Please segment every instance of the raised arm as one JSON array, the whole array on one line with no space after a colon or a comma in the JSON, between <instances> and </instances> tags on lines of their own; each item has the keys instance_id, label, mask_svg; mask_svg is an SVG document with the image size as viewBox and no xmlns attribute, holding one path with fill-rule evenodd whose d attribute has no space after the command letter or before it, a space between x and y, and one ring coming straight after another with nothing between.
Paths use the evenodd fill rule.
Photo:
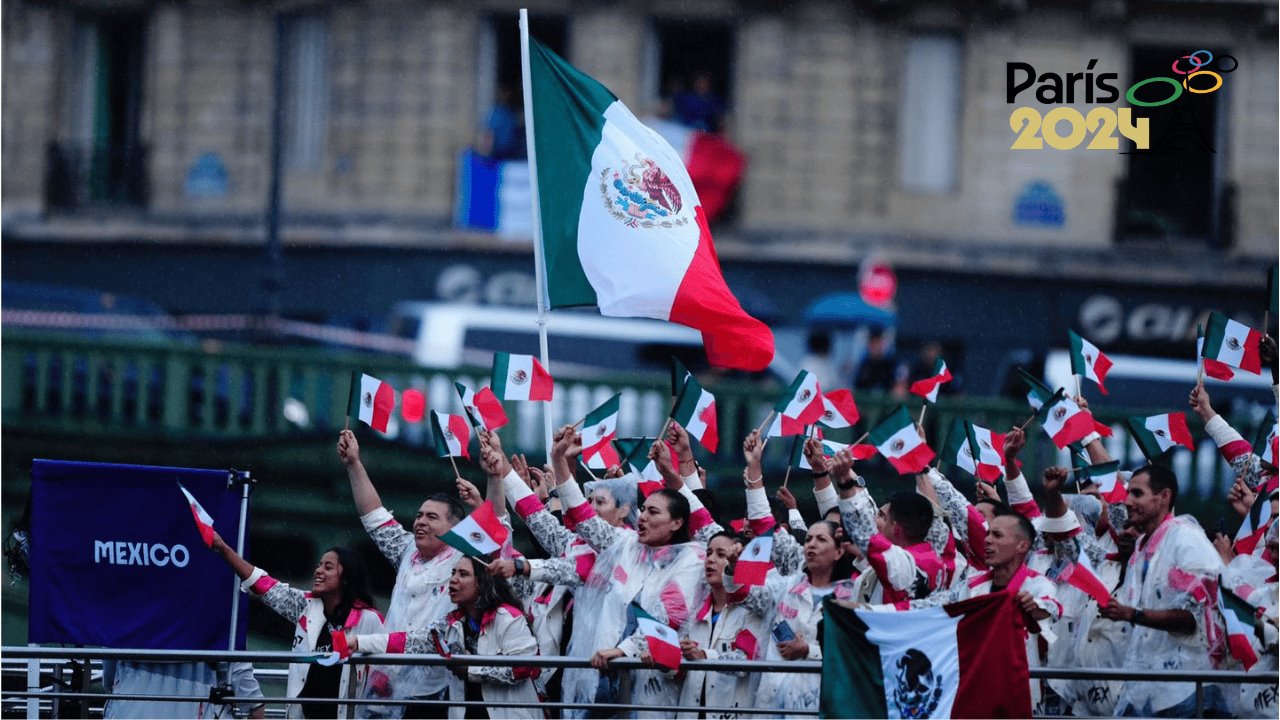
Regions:
<instances>
[{"instance_id":1,"label":"raised arm","mask_svg":"<svg viewBox=\"0 0 1280 720\"><path fill-rule=\"evenodd\" d=\"M242 581L242 590L249 592L260 599L275 612L291 622L296 622L306 609L306 594L272 578L263 570L249 563L233 549L215 531L210 549L224 559Z\"/></svg>"},{"instance_id":2,"label":"raised arm","mask_svg":"<svg viewBox=\"0 0 1280 720\"><path fill-rule=\"evenodd\" d=\"M1090 463L1095 464L1101 464L1113 461L1102 440L1102 436L1096 431L1085 436L1081 441L1089 457ZM1082 395L1074 399L1081 410L1089 411L1089 405L1087 401Z\"/></svg>"},{"instance_id":3,"label":"raised arm","mask_svg":"<svg viewBox=\"0 0 1280 720\"><path fill-rule=\"evenodd\" d=\"M503 478L504 494L511 507L524 521L543 550L553 557L563 556L576 536L548 511L530 485L544 482L542 470L528 466L522 455L513 455L512 460L513 471Z\"/></svg>"},{"instance_id":4,"label":"raised arm","mask_svg":"<svg viewBox=\"0 0 1280 720\"><path fill-rule=\"evenodd\" d=\"M1192 409L1204 422L1206 433L1210 435L1217 446L1222 457L1230 464L1235 475L1242 478L1251 490L1256 490L1263 480L1263 475L1260 460L1254 452L1251 444L1247 441L1218 414L1211 405L1211 399L1203 383L1198 383L1189 396L1189 403Z\"/></svg>"},{"instance_id":5,"label":"raised arm","mask_svg":"<svg viewBox=\"0 0 1280 720\"><path fill-rule=\"evenodd\" d=\"M572 524L573 530L597 552L602 552L621 538L623 532L598 517L587 501L576 481L572 477L568 458L578 455L582 449L582 439L573 426L564 426L556 434L552 449L552 464L561 500L564 505L564 516L567 525Z\"/></svg>"},{"instance_id":6,"label":"raised arm","mask_svg":"<svg viewBox=\"0 0 1280 720\"><path fill-rule=\"evenodd\" d=\"M361 461L359 444L353 431L345 428L340 434L337 446L337 453L340 460L345 467L358 513L363 516L383 506L380 498L370 479L366 470Z\"/></svg>"},{"instance_id":7,"label":"raised arm","mask_svg":"<svg viewBox=\"0 0 1280 720\"><path fill-rule=\"evenodd\" d=\"M1029 519L1041 516L1041 510L1030 490L1029 486L1018 465L1015 461L1017 455L1025 445L1025 434L1020 428L1014 427L1006 435L1004 448L1006 460L1006 489L1008 493L1008 502L1013 509Z\"/></svg>"},{"instance_id":8,"label":"raised arm","mask_svg":"<svg viewBox=\"0 0 1280 720\"><path fill-rule=\"evenodd\" d=\"M743 449L745 464L744 475L747 516L747 522L755 536L775 533L771 560L781 575L791 575L798 571L803 562L803 550L790 532L780 531L771 511L764 486L761 461L764 443L758 431L752 431L744 440Z\"/></svg>"},{"instance_id":9,"label":"raised arm","mask_svg":"<svg viewBox=\"0 0 1280 720\"><path fill-rule=\"evenodd\" d=\"M701 488L702 483L696 465L691 465L681 462L679 467L673 466L663 438L659 438L651 447L649 455L664 478L665 488L681 493L690 505L689 530L693 541L706 544L712 536L722 531L723 527L716 523L694 491ZM689 439L686 431L677 423L673 421L669 423L665 440L675 447L679 455L682 445L688 453ZM680 468L691 468L687 474L681 474Z\"/></svg>"}]
</instances>

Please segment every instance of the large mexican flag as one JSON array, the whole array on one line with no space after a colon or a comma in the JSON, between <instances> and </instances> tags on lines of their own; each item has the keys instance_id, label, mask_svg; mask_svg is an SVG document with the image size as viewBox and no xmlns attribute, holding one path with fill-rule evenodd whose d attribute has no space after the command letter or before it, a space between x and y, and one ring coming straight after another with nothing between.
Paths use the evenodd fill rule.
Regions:
<instances>
[{"instance_id":1,"label":"large mexican flag","mask_svg":"<svg viewBox=\"0 0 1280 720\"><path fill-rule=\"evenodd\" d=\"M1028 666L1021 619L1010 593L1003 591L935 608L898 612L857 611L828 600L824 601L823 663L820 717L901 718L1022 718L1032 716Z\"/></svg>"},{"instance_id":2,"label":"large mexican flag","mask_svg":"<svg viewBox=\"0 0 1280 720\"><path fill-rule=\"evenodd\" d=\"M764 369L772 359L775 345L769 328L745 312L724 281L703 209L679 155L661 136L644 125L609 90L530 37L529 62L532 96L527 116L534 132L540 212L550 305L554 308L596 305L605 316L658 318L690 326L702 332L708 361L715 366L755 371Z\"/></svg>"}]
</instances>

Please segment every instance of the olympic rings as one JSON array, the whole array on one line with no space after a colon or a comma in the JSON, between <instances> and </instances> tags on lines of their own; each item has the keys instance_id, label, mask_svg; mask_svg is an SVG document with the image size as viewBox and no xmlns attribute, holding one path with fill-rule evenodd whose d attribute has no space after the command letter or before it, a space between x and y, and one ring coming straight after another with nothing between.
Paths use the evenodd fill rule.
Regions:
<instances>
[{"instance_id":1,"label":"olympic rings","mask_svg":"<svg viewBox=\"0 0 1280 720\"><path fill-rule=\"evenodd\" d=\"M1222 74L1233 72L1239 65L1237 58L1225 54L1217 58L1218 62L1217 71L1204 69L1215 62L1215 56L1210 50L1201 49L1173 60L1171 67L1173 74L1184 76L1180 83L1176 78L1162 77L1154 77L1134 83L1129 89L1125 97L1132 105L1140 107L1154 107L1166 105L1178 99L1184 90L1196 94L1207 94L1215 92L1223 86ZM1136 90L1154 82L1168 83L1174 87L1173 94L1162 100L1153 102L1141 101L1136 98ZM1211 76L1215 81L1213 85L1204 89L1191 87L1191 78L1202 75ZM1179 65L1184 59L1192 69L1183 70ZM1228 69L1223 66L1226 59L1231 59L1232 66Z\"/></svg>"},{"instance_id":2,"label":"olympic rings","mask_svg":"<svg viewBox=\"0 0 1280 720\"><path fill-rule=\"evenodd\" d=\"M1177 81L1172 78L1157 76L1135 83L1131 86L1126 94L1126 98L1131 105L1142 107L1155 107L1164 105L1172 102L1180 97L1183 91L1182 85ZM1174 92L1170 97L1156 102L1141 101L1136 98L1135 94L1138 89L1153 82L1160 82L1167 83L1173 86Z\"/></svg>"},{"instance_id":3,"label":"olympic rings","mask_svg":"<svg viewBox=\"0 0 1280 720\"><path fill-rule=\"evenodd\" d=\"M1182 81L1182 85L1187 91L1197 94L1206 94L1214 92L1222 86L1223 81L1222 77L1218 73L1211 71L1198 71L1190 74ZM1190 82L1192 78L1206 75L1213 76L1217 82L1212 86L1206 89L1198 89L1190 86Z\"/></svg>"}]
</instances>

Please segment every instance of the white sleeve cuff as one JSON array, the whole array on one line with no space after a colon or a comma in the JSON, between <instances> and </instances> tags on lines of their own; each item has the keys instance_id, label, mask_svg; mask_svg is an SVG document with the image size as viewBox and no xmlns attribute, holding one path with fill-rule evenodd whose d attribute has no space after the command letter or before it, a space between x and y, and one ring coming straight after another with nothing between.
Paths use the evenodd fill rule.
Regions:
<instances>
[{"instance_id":1,"label":"white sleeve cuff","mask_svg":"<svg viewBox=\"0 0 1280 720\"><path fill-rule=\"evenodd\" d=\"M384 633L379 634L357 635L358 652L365 654L386 654L389 641L389 635Z\"/></svg>"},{"instance_id":2,"label":"white sleeve cuff","mask_svg":"<svg viewBox=\"0 0 1280 720\"><path fill-rule=\"evenodd\" d=\"M1085 436L1081 441L1082 446L1087 446L1092 443L1101 439L1101 436L1098 432L1094 431Z\"/></svg>"},{"instance_id":3,"label":"white sleeve cuff","mask_svg":"<svg viewBox=\"0 0 1280 720\"><path fill-rule=\"evenodd\" d=\"M560 498L566 510L580 506L587 502L577 482L573 480L570 480L557 486Z\"/></svg>"},{"instance_id":4,"label":"white sleeve cuff","mask_svg":"<svg viewBox=\"0 0 1280 720\"><path fill-rule=\"evenodd\" d=\"M1072 532L1080 527L1076 514L1068 509L1067 513L1061 516L1056 517L1044 516L1037 518L1035 524L1039 532L1044 533L1065 533Z\"/></svg>"},{"instance_id":5,"label":"white sleeve cuff","mask_svg":"<svg viewBox=\"0 0 1280 720\"><path fill-rule=\"evenodd\" d=\"M1013 477L1006 479L1005 483L1008 494L1008 501L1010 505L1015 505L1028 502L1035 500L1034 499L1024 475L1020 473Z\"/></svg>"},{"instance_id":6,"label":"white sleeve cuff","mask_svg":"<svg viewBox=\"0 0 1280 720\"><path fill-rule=\"evenodd\" d=\"M690 507L690 513L696 512L697 510L704 509L704 505L702 503L694 493L695 492L686 485L681 487L678 492L688 500Z\"/></svg>"},{"instance_id":7,"label":"white sleeve cuff","mask_svg":"<svg viewBox=\"0 0 1280 720\"><path fill-rule=\"evenodd\" d=\"M389 521L394 519L393 514L384 507L379 507L360 517L360 519L366 531L371 531L385 524Z\"/></svg>"},{"instance_id":8,"label":"white sleeve cuff","mask_svg":"<svg viewBox=\"0 0 1280 720\"><path fill-rule=\"evenodd\" d=\"M788 524L792 530L802 530L807 529L807 526L802 515L798 509L793 508L788 510Z\"/></svg>"},{"instance_id":9,"label":"white sleeve cuff","mask_svg":"<svg viewBox=\"0 0 1280 720\"><path fill-rule=\"evenodd\" d=\"M250 576L242 581L240 586L242 592L251 592L251 589L259 580L267 575L266 571L255 566Z\"/></svg>"},{"instance_id":10,"label":"white sleeve cuff","mask_svg":"<svg viewBox=\"0 0 1280 720\"><path fill-rule=\"evenodd\" d=\"M763 487L747 488L745 492L746 498L746 516L748 520L763 518L771 515L767 493Z\"/></svg>"},{"instance_id":11,"label":"white sleeve cuff","mask_svg":"<svg viewBox=\"0 0 1280 720\"><path fill-rule=\"evenodd\" d=\"M818 510L820 516L825 516L830 509L837 506L839 499L834 483L832 483L821 489L814 489L814 495Z\"/></svg>"},{"instance_id":12,"label":"white sleeve cuff","mask_svg":"<svg viewBox=\"0 0 1280 720\"><path fill-rule=\"evenodd\" d=\"M1232 442L1239 441L1243 441L1242 436L1223 419L1221 415L1216 415L1205 423L1205 430L1211 436L1218 447L1222 447Z\"/></svg>"},{"instance_id":13,"label":"white sleeve cuff","mask_svg":"<svg viewBox=\"0 0 1280 720\"><path fill-rule=\"evenodd\" d=\"M517 472L513 468L503 479L503 483L504 493L509 504L513 507L522 499L527 496L533 494L527 485Z\"/></svg>"},{"instance_id":14,"label":"white sleeve cuff","mask_svg":"<svg viewBox=\"0 0 1280 720\"><path fill-rule=\"evenodd\" d=\"M701 479L696 469L693 473L687 476L682 476L682 480L685 486L686 487L692 490L702 489Z\"/></svg>"}]
</instances>

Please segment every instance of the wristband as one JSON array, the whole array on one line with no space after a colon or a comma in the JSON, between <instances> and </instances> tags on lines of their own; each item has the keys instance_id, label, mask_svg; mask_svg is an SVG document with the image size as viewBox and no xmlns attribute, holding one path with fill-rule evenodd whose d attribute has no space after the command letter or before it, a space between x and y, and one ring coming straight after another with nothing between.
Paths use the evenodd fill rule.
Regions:
<instances>
[{"instance_id":1,"label":"wristband","mask_svg":"<svg viewBox=\"0 0 1280 720\"><path fill-rule=\"evenodd\" d=\"M1137 625L1143 624L1145 616L1141 609L1135 609L1134 613L1130 621L1130 624Z\"/></svg>"},{"instance_id":2,"label":"wristband","mask_svg":"<svg viewBox=\"0 0 1280 720\"><path fill-rule=\"evenodd\" d=\"M835 484L839 489L843 491L847 491L853 489L857 485L857 481L854 479L850 479L846 481L840 481Z\"/></svg>"},{"instance_id":3,"label":"wristband","mask_svg":"<svg viewBox=\"0 0 1280 720\"><path fill-rule=\"evenodd\" d=\"M824 470L825 471L811 473L814 479L825 477L831 474L829 470Z\"/></svg>"}]
</instances>

